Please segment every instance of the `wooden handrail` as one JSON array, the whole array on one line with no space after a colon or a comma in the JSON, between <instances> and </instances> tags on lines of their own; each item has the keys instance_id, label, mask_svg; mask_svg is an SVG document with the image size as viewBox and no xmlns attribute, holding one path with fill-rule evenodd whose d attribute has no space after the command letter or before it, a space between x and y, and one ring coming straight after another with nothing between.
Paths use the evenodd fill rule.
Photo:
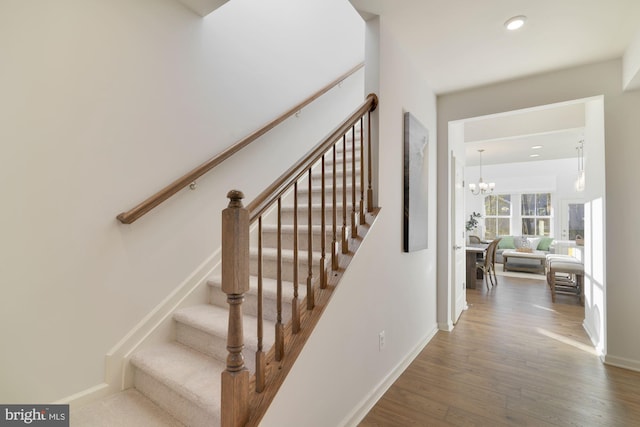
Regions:
<instances>
[{"instance_id":1,"label":"wooden handrail","mask_svg":"<svg viewBox=\"0 0 640 427\"><path fill-rule=\"evenodd\" d=\"M117 218L122 224L130 224L135 221L190 184L234 154L242 149L263 135L327 92L350 76L365 65L360 63L318 91L277 118L205 162L137 205L133 208L125 212L120 213Z\"/></svg>"},{"instance_id":2,"label":"wooden handrail","mask_svg":"<svg viewBox=\"0 0 640 427\"><path fill-rule=\"evenodd\" d=\"M258 218L271 204L274 201L284 193L293 182L298 180L335 142L339 138L359 120L365 113L375 111L379 100L375 94L369 94L364 102L346 119L339 125L322 141L307 154L284 173L278 179L251 202L246 208L250 213L250 221L252 222Z\"/></svg>"}]
</instances>

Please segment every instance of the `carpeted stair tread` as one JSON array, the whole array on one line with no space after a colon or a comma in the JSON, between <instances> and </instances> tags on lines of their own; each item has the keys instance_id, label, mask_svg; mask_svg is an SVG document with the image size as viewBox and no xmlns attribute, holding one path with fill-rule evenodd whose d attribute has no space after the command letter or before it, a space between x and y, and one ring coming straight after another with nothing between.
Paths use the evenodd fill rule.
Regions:
<instances>
[{"instance_id":1,"label":"carpeted stair tread","mask_svg":"<svg viewBox=\"0 0 640 427\"><path fill-rule=\"evenodd\" d=\"M177 321L206 332L213 335L226 336L228 324L228 309L208 304L202 304L179 309L174 313L173 318Z\"/></svg>"},{"instance_id":2,"label":"carpeted stair tread","mask_svg":"<svg viewBox=\"0 0 640 427\"><path fill-rule=\"evenodd\" d=\"M277 291L277 280L275 279L264 277L263 280L263 295L265 299L276 299ZM293 287L293 282L282 280L282 288L283 298L286 300L290 300L293 296L294 292ZM247 294L256 295L258 288L258 277L252 275L249 277L250 283L250 288ZM208 282L209 286L220 288L222 281L221 276L217 275L210 278ZM298 295L301 300L306 294L306 287L301 283L298 288ZM301 280L306 282L306 276L301 272Z\"/></svg>"},{"instance_id":3,"label":"carpeted stair tread","mask_svg":"<svg viewBox=\"0 0 640 427\"><path fill-rule=\"evenodd\" d=\"M209 304L202 304L184 308L176 311L173 316L175 320L182 323L211 335L226 338L228 331L228 308ZM243 317L244 340L245 348L254 351L257 349L257 337L255 336L257 328L257 318L253 316L244 314ZM270 347L274 341L274 323L263 318L263 323L264 335L263 339L265 347Z\"/></svg>"},{"instance_id":4,"label":"carpeted stair tread","mask_svg":"<svg viewBox=\"0 0 640 427\"><path fill-rule=\"evenodd\" d=\"M122 427L183 427L185 426L137 390L133 388L115 394L76 409L72 405L70 413L70 425L76 427L111 427L115 426Z\"/></svg>"},{"instance_id":5,"label":"carpeted stair tread","mask_svg":"<svg viewBox=\"0 0 640 427\"><path fill-rule=\"evenodd\" d=\"M307 215L307 203L301 203L298 207L298 217L300 219L302 214ZM311 204L311 211L317 211L322 210L322 203L315 202ZM295 207L286 205L288 206L282 206L282 212L293 212ZM331 212L333 209L333 205L326 203L325 207L324 207L327 212ZM342 212L342 201L339 201L336 205L336 211ZM351 212L351 205L350 200L347 204L347 212ZM303 220L306 222L306 215ZM316 214L313 218L314 222Z\"/></svg>"},{"instance_id":6,"label":"carpeted stair tread","mask_svg":"<svg viewBox=\"0 0 640 427\"><path fill-rule=\"evenodd\" d=\"M321 203L312 203L312 210L320 210L323 208L322 207ZM306 212L308 206L305 202L305 204L299 204L298 209L299 212L303 211ZM293 211L295 207L291 206L286 206L282 205L282 211ZM336 209L338 210L342 210L342 206L343 206L341 202L337 202L339 203L336 203ZM331 205L327 203L325 207L327 209L332 209L332 205ZM346 203L350 207L350 203Z\"/></svg>"},{"instance_id":7,"label":"carpeted stair tread","mask_svg":"<svg viewBox=\"0 0 640 427\"><path fill-rule=\"evenodd\" d=\"M263 247L262 252L263 260L273 260L277 259L277 248L271 248ZM282 259L285 261L292 261L294 258L294 251L291 249L282 249ZM298 258L300 262L306 262L308 256L308 252L303 250L299 250ZM317 251L312 251L312 259L316 262L321 258L321 252ZM258 248L250 248L250 256L257 257L258 252Z\"/></svg>"},{"instance_id":8,"label":"carpeted stair tread","mask_svg":"<svg viewBox=\"0 0 640 427\"><path fill-rule=\"evenodd\" d=\"M263 232L273 232L277 231L277 225L265 224L263 227ZM294 226L291 224L282 224L281 227L283 231L289 233L293 232ZM298 229L299 233L307 232L309 226L306 223L298 225ZM312 224L312 231L318 233L321 231L321 225Z\"/></svg>"},{"instance_id":9,"label":"carpeted stair tread","mask_svg":"<svg viewBox=\"0 0 640 427\"><path fill-rule=\"evenodd\" d=\"M219 416L220 410L220 402L221 374L226 368L225 364L203 354L178 343L173 342L158 345L136 352L131 359L131 363L136 367L152 377L186 399L214 416Z\"/></svg>"},{"instance_id":10,"label":"carpeted stair tread","mask_svg":"<svg viewBox=\"0 0 640 427\"><path fill-rule=\"evenodd\" d=\"M352 182L348 182L345 188L341 186L337 189L336 193L342 194L342 189L346 188L349 195L350 195L353 187L351 183ZM320 184L316 184L312 185L312 193L317 194L322 194L322 186L320 181ZM306 197L308 194L308 187L304 187L298 190L299 199L303 195ZM333 190L332 186L327 184L325 187L325 193L331 194ZM356 186L358 193L359 191L359 177ZM303 204L299 202L299 205L307 204L305 199ZM325 202L330 205L330 201L329 199ZM351 181L351 177L349 177L349 181Z\"/></svg>"},{"instance_id":11,"label":"carpeted stair tread","mask_svg":"<svg viewBox=\"0 0 640 427\"><path fill-rule=\"evenodd\" d=\"M345 163L345 159L341 157L337 158L335 163L336 171L337 183L338 188L342 187L344 173L346 172L348 178L352 177L353 165L353 159L351 155L348 155ZM333 159L325 159L325 178L330 181L333 179ZM322 177L321 168L317 169L312 169L312 180L318 180ZM359 181L360 177L360 173L361 169L359 165L359 156L357 156L356 174ZM305 182L298 184L299 191L303 190L308 184L307 180ZM347 184L349 184L350 179L347 179Z\"/></svg>"}]
</instances>

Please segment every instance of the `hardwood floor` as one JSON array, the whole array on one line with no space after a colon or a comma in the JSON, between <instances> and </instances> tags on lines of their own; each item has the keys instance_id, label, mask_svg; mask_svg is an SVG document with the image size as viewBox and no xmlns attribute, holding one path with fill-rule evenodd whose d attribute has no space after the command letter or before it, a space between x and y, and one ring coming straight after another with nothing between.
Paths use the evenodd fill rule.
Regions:
<instances>
[{"instance_id":1,"label":"hardwood floor","mask_svg":"<svg viewBox=\"0 0 640 427\"><path fill-rule=\"evenodd\" d=\"M554 305L546 282L519 278L499 277L499 285L490 291L483 287L467 290L468 309L463 313L452 333L439 332L379 401L359 425L363 427L387 426L640 426L640 373L604 365L596 355L582 326L583 310L575 297L559 294Z\"/></svg>"}]
</instances>

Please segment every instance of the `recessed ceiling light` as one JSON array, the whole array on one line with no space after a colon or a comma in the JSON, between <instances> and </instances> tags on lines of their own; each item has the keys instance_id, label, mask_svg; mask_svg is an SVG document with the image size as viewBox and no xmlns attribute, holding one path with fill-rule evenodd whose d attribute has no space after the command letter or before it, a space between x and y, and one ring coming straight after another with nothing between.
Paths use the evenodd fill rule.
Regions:
<instances>
[{"instance_id":1,"label":"recessed ceiling light","mask_svg":"<svg viewBox=\"0 0 640 427\"><path fill-rule=\"evenodd\" d=\"M506 24L504 24L507 29L512 31L521 28L524 24L526 20L526 16L520 15L521 16L516 16L511 18L504 23Z\"/></svg>"},{"instance_id":2,"label":"recessed ceiling light","mask_svg":"<svg viewBox=\"0 0 640 427\"><path fill-rule=\"evenodd\" d=\"M532 146L531 149L534 150L540 149L544 146L540 145L535 145L537 146Z\"/></svg>"},{"instance_id":3,"label":"recessed ceiling light","mask_svg":"<svg viewBox=\"0 0 640 427\"><path fill-rule=\"evenodd\" d=\"M541 155L539 154L532 154L528 157L536 158L534 157L538 157Z\"/></svg>"}]
</instances>

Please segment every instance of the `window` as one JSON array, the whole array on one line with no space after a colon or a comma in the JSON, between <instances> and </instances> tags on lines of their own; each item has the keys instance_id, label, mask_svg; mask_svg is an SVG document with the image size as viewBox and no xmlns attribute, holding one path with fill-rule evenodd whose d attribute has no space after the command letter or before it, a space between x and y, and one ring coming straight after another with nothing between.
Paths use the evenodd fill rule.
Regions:
<instances>
[{"instance_id":1,"label":"window","mask_svg":"<svg viewBox=\"0 0 640 427\"><path fill-rule=\"evenodd\" d=\"M536 235L549 236L551 232L551 193L537 193L535 194L522 194L521 205L522 235Z\"/></svg>"},{"instance_id":2,"label":"window","mask_svg":"<svg viewBox=\"0 0 640 427\"><path fill-rule=\"evenodd\" d=\"M568 204L568 236L569 240L575 240L577 235L584 236L584 204L581 203L577 204Z\"/></svg>"},{"instance_id":3,"label":"window","mask_svg":"<svg viewBox=\"0 0 640 427\"><path fill-rule=\"evenodd\" d=\"M511 209L511 195L491 195L485 197L484 203L485 207L485 239L490 240L502 235L510 235Z\"/></svg>"}]
</instances>

